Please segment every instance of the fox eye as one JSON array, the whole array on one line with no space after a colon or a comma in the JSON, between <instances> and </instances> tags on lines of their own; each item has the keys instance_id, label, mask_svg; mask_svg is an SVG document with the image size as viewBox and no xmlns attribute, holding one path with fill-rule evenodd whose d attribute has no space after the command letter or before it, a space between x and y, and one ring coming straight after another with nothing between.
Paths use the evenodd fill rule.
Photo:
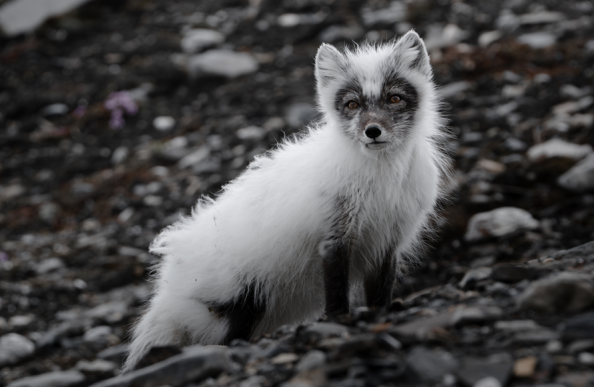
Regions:
<instances>
[{"instance_id":1,"label":"fox eye","mask_svg":"<svg viewBox=\"0 0 594 387\"><path fill-rule=\"evenodd\" d=\"M359 104L357 102L353 101L349 101L347 104L347 107L350 109L355 109L359 107Z\"/></svg>"},{"instance_id":2,"label":"fox eye","mask_svg":"<svg viewBox=\"0 0 594 387\"><path fill-rule=\"evenodd\" d=\"M397 103L401 101L401 98L397 95L392 95L390 98L390 102L393 103Z\"/></svg>"}]
</instances>

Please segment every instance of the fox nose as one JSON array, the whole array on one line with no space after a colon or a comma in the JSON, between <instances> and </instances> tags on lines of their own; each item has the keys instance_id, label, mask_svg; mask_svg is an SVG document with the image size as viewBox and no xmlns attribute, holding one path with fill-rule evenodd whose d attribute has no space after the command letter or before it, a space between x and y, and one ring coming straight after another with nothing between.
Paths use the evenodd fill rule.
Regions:
<instances>
[{"instance_id":1,"label":"fox nose","mask_svg":"<svg viewBox=\"0 0 594 387\"><path fill-rule=\"evenodd\" d=\"M379 126L374 124L367 126L365 130L365 135L370 138L373 139L374 139L380 136L381 134L381 130Z\"/></svg>"}]
</instances>

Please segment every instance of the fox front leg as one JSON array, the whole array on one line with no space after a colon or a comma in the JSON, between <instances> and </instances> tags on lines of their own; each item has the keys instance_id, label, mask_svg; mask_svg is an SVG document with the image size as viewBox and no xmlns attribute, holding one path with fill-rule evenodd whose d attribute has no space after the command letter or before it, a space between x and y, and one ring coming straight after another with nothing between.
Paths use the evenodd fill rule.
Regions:
<instances>
[{"instance_id":1,"label":"fox front leg","mask_svg":"<svg viewBox=\"0 0 594 387\"><path fill-rule=\"evenodd\" d=\"M393 251L391 248L385 255L383 260L379 266L375 267L371 273L367 274L364 284L366 299L368 307L375 307L382 308L389 307L392 299L392 291L395 278L395 261Z\"/></svg>"},{"instance_id":2,"label":"fox front leg","mask_svg":"<svg viewBox=\"0 0 594 387\"><path fill-rule=\"evenodd\" d=\"M341 241L330 246L326 251L323 258L323 269L326 306L325 310L328 317L332 317L349 313L349 246Z\"/></svg>"}]
</instances>

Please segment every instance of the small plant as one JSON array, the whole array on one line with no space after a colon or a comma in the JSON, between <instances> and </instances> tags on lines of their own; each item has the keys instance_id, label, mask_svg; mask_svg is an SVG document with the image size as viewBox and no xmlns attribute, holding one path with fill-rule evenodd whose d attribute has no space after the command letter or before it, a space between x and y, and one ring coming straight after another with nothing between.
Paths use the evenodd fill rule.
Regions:
<instances>
[{"instance_id":1,"label":"small plant","mask_svg":"<svg viewBox=\"0 0 594 387\"><path fill-rule=\"evenodd\" d=\"M109 124L110 128L115 129L119 129L123 127L125 123L124 116L124 111L130 116L135 115L138 111L138 106L128 91L120 91L116 92L112 92L104 103L104 107L111 112Z\"/></svg>"}]
</instances>

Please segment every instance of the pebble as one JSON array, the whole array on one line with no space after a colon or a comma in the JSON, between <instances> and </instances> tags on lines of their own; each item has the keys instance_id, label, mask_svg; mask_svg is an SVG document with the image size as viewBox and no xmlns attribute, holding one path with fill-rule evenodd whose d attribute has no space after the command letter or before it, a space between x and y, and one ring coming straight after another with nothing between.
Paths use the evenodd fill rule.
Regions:
<instances>
[{"instance_id":1,"label":"pebble","mask_svg":"<svg viewBox=\"0 0 594 387\"><path fill-rule=\"evenodd\" d=\"M334 323L320 322L307 327L303 333L304 341L309 342L313 342L321 340L332 337L344 337L348 335L348 329L346 326Z\"/></svg>"},{"instance_id":2,"label":"pebble","mask_svg":"<svg viewBox=\"0 0 594 387\"><path fill-rule=\"evenodd\" d=\"M83 341L92 345L96 347L101 347L106 345L110 341L110 337L112 334L112 327L104 325L102 326L98 326L90 329L86 331L83 337Z\"/></svg>"},{"instance_id":3,"label":"pebble","mask_svg":"<svg viewBox=\"0 0 594 387\"><path fill-rule=\"evenodd\" d=\"M478 381L474 384L473 383L473 387L500 387L504 386L499 382L499 380L493 377L489 376L484 378L483 378Z\"/></svg>"},{"instance_id":4,"label":"pebble","mask_svg":"<svg viewBox=\"0 0 594 387\"><path fill-rule=\"evenodd\" d=\"M44 6L39 6L38 0L21 0L4 3L0 8L0 26L2 31L9 36L15 36L20 34L32 32L44 23L48 18L68 12L90 0L44 0Z\"/></svg>"},{"instance_id":5,"label":"pebble","mask_svg":"<svg viewBox=\"0 0 594 387\"><path fill-rule=\"evenodd\" d=\"M226 352L228 348L216 346L205 346L197 345L184 348L182 353L174 356L148 367L133 371L115 378L108 379L92 385L92 387L121 387L144 386L181 385L190 382L198 382L212 375L218 375L221 371L230 370L231 364Z\"/></svg>"},{"instance_id":6,"label":"pebble","mask_svg":"<svg viewBox=\"0 0 594 387\"><path fill-rule=\"evenodd\" d=\"M531 377L534 375L536 367L538 360L535 356L530 356L522 358L515 361L513 369L514 376L522 378L526 378Z\"/></svg>"},{"instance_id":7,"label":"pebble","mask_svg":"<svg viewBox=\"0 0 594 387\"><path fill-rule=\"evenodd\" d=\"M169 116L159 116L153 119L153 127L158 130L161 131L168 131L172 129L175 125L176 121L173 117Z\"/></svg>"},{"instance_id":8,"label":"pebble","mask_svg":"<svg viewBox=\"0 0 594 387\"><path fill-rule=\"evenodd\" d=\"M492 269L488 267L480 267L482 268L477 268L469 270L464 276L460 282L459 287L463 289L476 285L477 282L487 279L491 276Z\"/></svg>"},{"instance_id":9,"label":"pebble","mask_svg":"<svg viewBox=\"0 0 594 387\"><path fill-rule=\"evenodd\" d=\"M539 222L533 218L531 214L522 209L513 207L501 207L494 210L473 215L469 221L465 237L466 241L478 241L490 237L502 237L514 234L519 231L533 229L539 227Z\"/></svg>"},{"instance_id":10,"label":"pebble","mask_svg":"<svg viewBox=\"0 0 594 387\"><path fill-rule=\"evenodd\" d=\"M524 14L520 16L520 24L526 25L535 24L553 23L558 22L565 20L565 15L559 12L540 11L538 12Z\"/></svg>"},{"instance_id":11,"label":"pebble","mask_svg":"<svg viewBox=\"0 0 594 387\"><path fill-rule=\"evenodd\" d=\"M479 35L478 42L480 46L484 48L489 46L491 44L500 39L503 35L501 31L497 30L491 30L493 31L489 31L483 32Z\"/></svg>"},{"instance_id":12,"label":"pebble","mask_svg":"<svg viewBox=\"0 0 594 387\"><path fill-rule=\"evenodd\" d=\"M56 371L20 379L8 384L7 387L61 387L78 386L87 379L81 372L73 370L67 371Z\"/></svg>"},{"instance_id":13,"label":"pebble","mask_svg":"<svg viewBox=\"0 0 594 387\"><path fill-rule=\"evenodd\" d=\"M448 99L455 96L459 95L459 94L472 88L472 83L467 81L460 81L458 82L450 83L440 87L437 92L441 98Z\"/></svg>"},{"instance_id":14,"label":"pebble","mask_svg":"<svg viewBox=\"0 0 594 387\"><path fill-rule=\"evenodd\" d=\"M512 357L507 353L498 353L485 358L481 357L473 357L467 356L462 359L460 368L458 369L457 374L461 381L466 385L472 386L475 385L485 378L489 377L493 378L501 385L505 386L507 383L511 375L514 363Z\"/></svg>"},{"instance_id":15,"label":"pebble","mask_svg":"<svg viewBox=\"0 0 594 387\"><path fill-rule=\"evenodd\" d=\"M56 103L47 106L42 109L42 115L47 116L45 117L50 116L63 115L68 113L69 109L69 108L66 104L60 103Z\"/></svg>"},{"instance_id":16,"label":"pebble","mask_svg":"<svg viewBox=\"0 0 594 387\"><path fill-rule=\"evenodd\" d=\"M489 307L485 306L478 306L476 307L473 306L469 307L460 307L456 309L451 318L451 324L455 326L460 326L470 324L474 324L497 320L502 317L503 313L501 308L494 306Z\"/></svg>"},{"instance_id":17,"label":"pebble","mask_svg":"<svg viewBox=\"0 0 594 387\"><path fill-rule=\"evenodd\" d=\"M100 373L98 374L107 373L114 373L116 369L116 365L113 362L101 359L96 359L92 361L81 360L76 364L75 369L86 374L93 374Z\"/></svg>"},{"instance_id":18,"label":"pebble","mask_svg":"<svg viewBox=\"0 0 594 387\"><path fill-rule=\"evenodd\" d=\"M258 70L259 65L256 59L251 54L240 52L236 52L229 50L218 49L214 50L210 50L202 54L197 54L189 57L187 63L187 69L189 74L193 78L216 76L230 78L235 78L254 73Z\"/></svg>"},{"instance_id":19,"label":"pebble","mask_svg":"<svg viewBox=\"0 0 594 387\"><path fill-rule=\"evenodd\" d=\"M191 29L186 32L180 43L182 50L187 54L194 54L203 51L204 49L222 44L225 40L224 35L217 31L209 29L196 28L198 29Z\"/></svg>"},{"instance_id":20,"label":"pebble","mask_svg":"<svg viewBox=\"0 0 594 387\"><path fill-rule=\"evenodd\" d=\"M535 321L531 320L510 320L508 321L497 321L494 326L496 330L512 332L518 332L530 330L539 329L540 327Z\"/></svg>"},{"instance_id":21,"label":"pebble","mask_svg":"<svg viewBox=\"0 0 594 387\"><path fill-rule=\"evenodd\" d=\"M363 23L367 26L374 26L380 24L392 24L401 21L405 20L407 15L407 7L405 3L397 1L392 1L389 7L377 10L371 10L365 7L362 11L362 15Z\"/></svg>"},{"instance_id":22,"label":"pebble","mask_svg":"<svg viewBox=\"0 0 594 387\"><path fill-rule=\"evenodd\" d=\"M527 153L529 160L534 161L556 157L569 158L575 160L579 160L592 153L593 151L592 147L588 144L580 145L570 143L560 139L551 139L550 141L535 145L528 150Z\"/></svg>"},{"instance_id":23,"label":"pebble","mask_svg":"<svg viewBox=\"0 0 594 387\"><path fill-rule=\"evenodd\" d=\"M538 271L533 268L515 265L508 265L504 264L493 267L491 278L496 281L511 283L519 282L523 280L529 280L533 279L538 275Z\"/></svg>"},{"instance_id":24,"label":"pebble","mask_svg":"<svg viewBox=\"0 0 594 387\"><path fill-rule=\"evenodd\" d=\"M574 313L582 311L594 304L594 288L592 276L584 273L572 272L561 272L544 279L534 282L521 293L517 299L517 304L520 309L530 309L550 314L569 313Z\"/></svg>"},{"instance_id":25,"label":"pebble","mask_svg":"<svg viewBox=\"0 0 594 387\"><path fill-rule=\"evenodd\" d=\"M560 186L568 190L576 192L585 192L594 190L594 154L591 154L579 162L567 171L558 177L557 182Z\"/></svg>"},{"instance_id":26,"label":"pebble","mask_svg":"<svg viewBox=\"0 0 594 387\"><path fill-rule=\"evenodd\" d=\"M406 360L407 368L419 379L428 383L434 383L442 380L445 375L454 372L458 367L458 362L450 353L442 349L430 350L424 347L419 346L413 348L409 353Z\"/></svg>"},{"instance_id":27,"label":"pebble","mask_svg":"<svg viewBox=\"0 0 594 387\"><path fill-rule=\"evenodd\" d=\"M314 106L310 103L298 102L300 103L295 103L289 106L285 116L285 120L289 126L295 129L301 129L305 125L314 120L317 116L317 112Z\"/></svg>"},{"instance_id":28,"label":"pebble","mask_svg":"<svg viewBox=\"0 0 594 387\"><path fill-rule=\"evenodd\" d=\"M35 268L37 275L43 275L48 273L53 272L65 267L64 262L60 258L52 257L53 258L48 258L39 263Z\"/></svg>"},{"instance_id":29,"label":"pebble","mask_svg":"<svg viewBox=\"0 0 594 387\"><path fill-rule=\"evenodd\" d=\"M583 314L571 318L565 321L563 326L562 333L563 338L566 340L594 339L594 312L591 312Z\"/></svg>"},{"instance_id":30,"label":"pebble","mask_svg":"<svg viewBox=\"0 0 594 387\"><path fill-rule=\"evenodd\" d=\"M546 32L536 32L520 35L517 39L518 42L529 46L534 49L541 49L549 47L555 44L557 40L556 36L550 33Z\"/></svg>"},{"instance_id":31,"label":"pebble","mask_svg":"<svg viewBox=\"0 0 594 387\"><path fill-rule=\"evenodd\" d=\"M35 351L35 346L33 342L25 337L16 333L9 333L0 337L0 367L14 364L32 355Z\"/></svg>"},{"instance_id":32,"label":"pebble","mask_svg":"<svg viewBox=\"0 0 594 387\"><path fill-rule=\"evenodd\" d=\"M265 136L266 132L263 128L256 126L250 126L237 130L236 134L239 139L244 140L252 140L256 141L260 140Z\"/></svg>"},{"instance_id":33,"label":"pebble","mask_svg":"<svg viewBox=\"0 0 594 387\"><path fill-rule=\"evenodd\" d=\"M197 165L208 158L211 152L208 145L204 145L199 148L183 157L177 164L178 168L183 169L196 165Z\"/></svg>"}]
</instances>

